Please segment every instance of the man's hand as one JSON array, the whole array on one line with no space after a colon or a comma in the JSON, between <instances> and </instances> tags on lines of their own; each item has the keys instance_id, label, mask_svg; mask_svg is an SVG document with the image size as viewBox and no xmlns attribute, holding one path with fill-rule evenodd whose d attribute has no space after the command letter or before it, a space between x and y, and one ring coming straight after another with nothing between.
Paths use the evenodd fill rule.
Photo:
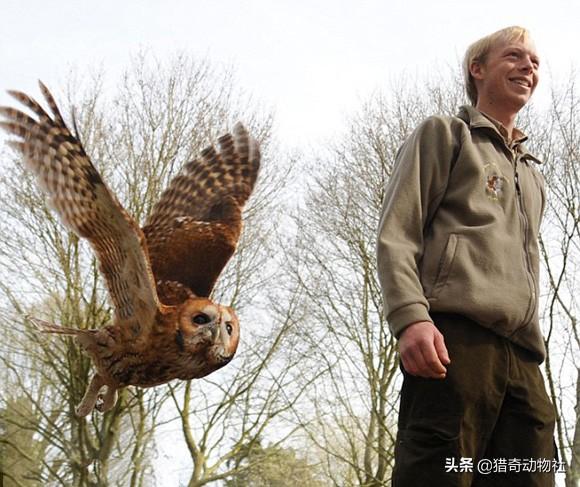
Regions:
<instances>
[{"instance_id":1,"label":"man's hand","mask_svg":"<svg viewBox=\"0 0 580 487\"><path fill-rule=\"evenodd\" d=\"M435 378L440 379L445 378L447 370L444 365L449 365L450 361L447 349L445 345L443 336L435 326L434 324L428 321L424 321L411 324L402 333L399 338L399 347L402 363L404 368L409 374L426 378Z\"/></svg>"}]
</instances>

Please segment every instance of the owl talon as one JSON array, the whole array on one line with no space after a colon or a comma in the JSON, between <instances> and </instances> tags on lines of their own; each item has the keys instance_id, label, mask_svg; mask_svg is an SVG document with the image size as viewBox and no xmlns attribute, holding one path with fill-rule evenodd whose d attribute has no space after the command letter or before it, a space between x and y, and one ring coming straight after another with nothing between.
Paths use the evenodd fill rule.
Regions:
<instances>
[{"instance_id":1,"label":"owl talon","mask_svg":"<svg viewBox=\"0 0 580 487\"><path fill-rule=\"evenodd\" d=\"M104 413L112 409L116 403L117 399L117 395L116 388L110 386L106 386L106 392L103 394L98 394L95 405L95 409L102 413Z\"/></svg>"},{"instance_id":2,"label":"owl talon","mask_svg":"<svg viewBox=\"0 0 580 487\"><path fill-rule=\"evenodd\" d=\"M104 398L103 394L99 394L95 403L95 409L100 412L102 413L103 412L104 402Z\"/></svg>"},{"instance_id":3,"label":"owl talon","mask_svg":"<svg viewBox=\"0 0 580 487\"><path fill-rule=\"evenodd\" d=\"M81 402L78 406L75 411L77 416L82 417L87 416L93 409L98 398L99 392L101 388L105 385L103 378L97 373L91 380L83 398Z\"/></svg>"}]
</instances>

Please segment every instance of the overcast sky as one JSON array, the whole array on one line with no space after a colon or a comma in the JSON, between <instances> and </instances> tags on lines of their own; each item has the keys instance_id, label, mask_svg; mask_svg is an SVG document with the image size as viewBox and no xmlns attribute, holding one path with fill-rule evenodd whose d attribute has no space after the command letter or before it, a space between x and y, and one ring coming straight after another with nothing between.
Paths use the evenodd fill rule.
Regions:
<instances>
[{"instance_id":1,"label":"overcast sky","mask_svg":"<svg viewBox=\"0 0 580 487\"><path fill-rule=\"evenodd\" d=\"M480 37L505 26L517 24L528 27L532 32L542 59L543 78L535 98L546 97L551 75L566 76L580 55L580 2L576 0L526 1L487 0L483 2L454 1L304 0L192 0L188 1L102 0L95 2L65 0L52 2L36 0L0 0L1 35L0 46L0 104L9 102L4 89L15 88L38 95L36 80L40 78L57 92L71 67L75 66L82 71L102 66L112 81L140 48L147 48L162 59L182 49L194 56L207 57L217 65L234 65L240 86L276 111L280 139L290 144L318 141L340 128L346 114L352 113L373 90L388 86L389 81L403 75L425 74L457 64L468 44Z\"/></svg>"}]
</instances>

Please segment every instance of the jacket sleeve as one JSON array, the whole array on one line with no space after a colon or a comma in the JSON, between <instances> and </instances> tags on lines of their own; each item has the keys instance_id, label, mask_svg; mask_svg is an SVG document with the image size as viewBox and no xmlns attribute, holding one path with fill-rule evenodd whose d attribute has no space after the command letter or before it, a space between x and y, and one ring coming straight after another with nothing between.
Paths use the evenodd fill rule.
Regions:
<instances>
[{"instance_id":1,"label":"jacket sleeve","mask_svg":"<svg viewBox=\"0 0 580 487\"><path fill-rule=\"evenodd\" d=\"M398 152L392 175L386 187L378 233L377 254L378 274L382 289L386 315L391 330L397 339L408 325L420 321L432 321L429 315L429 304L424 294L419 271L419 267L423 253L423 241L424 229L433 217L446 189L452 165L456 157L459 143L453 133L450 119L442 117L429 117L409 137Z\"/></svg>"}]
</instances>

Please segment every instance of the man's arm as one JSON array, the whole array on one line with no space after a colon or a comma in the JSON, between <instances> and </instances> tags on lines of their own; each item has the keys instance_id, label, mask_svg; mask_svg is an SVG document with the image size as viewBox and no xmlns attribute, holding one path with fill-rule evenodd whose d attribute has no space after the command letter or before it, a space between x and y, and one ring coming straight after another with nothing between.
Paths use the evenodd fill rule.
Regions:
<instances>
[{"instance_id":1,"label":"man's arm","mask_svg":"<svg viewBox=\"0 0 580 487\"><path fill-rule=\"evenodd\" d=\"M429 305L424 293L419 273L419 263L423 254L423 231L431 220L446 190L452 163L456 156L458 143L448 120L437 117L430 117L417 128L404 144L398 154L393 173L386 189L380 226L377 248L379 278L382 286L387 319L393 333L399 340L401 358L406 371L414 375L437 378L444 377L449 359L442 335L433 324L429 312Z\"/></svg>"}]
</instances>

